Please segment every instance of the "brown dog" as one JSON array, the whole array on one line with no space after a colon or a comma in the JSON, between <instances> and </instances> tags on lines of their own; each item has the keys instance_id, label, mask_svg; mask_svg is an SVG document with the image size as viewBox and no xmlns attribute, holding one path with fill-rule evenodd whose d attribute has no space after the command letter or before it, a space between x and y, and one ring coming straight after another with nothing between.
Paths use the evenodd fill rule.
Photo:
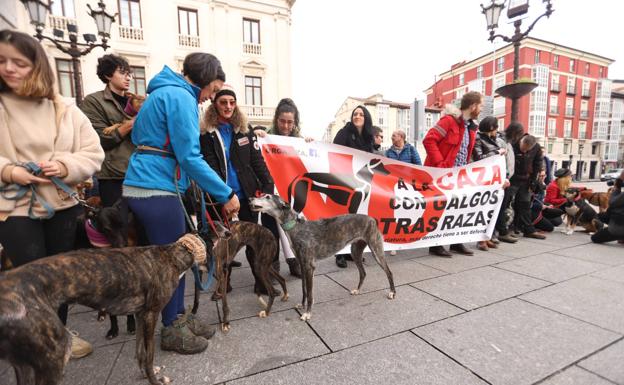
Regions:
<instances>
[{"instance_id":1,"label":"brown dog","mask_svg":"<svg viewBox=\"0 0 624 385\"><path fill-rule=\"evenodd\" d=\"M230 230L231 234L230 238L220 242L212 249L217 260L215 269L217 273L218 285L216 298L222 299L223 312L222 331L228 332L230 328L229 321L229 309L227 301L227 285L229 281L230 265L237 253L245 246L250 247L255 251L254 270L266 288L269 295L268 303L264 302L260 294L256 293L259 301L264 308L258 315L263 318L269 315L274 300L279 294L272 285L269 276L275 278L283 289L282 301L288 301L288 294L285 280L272 266L273 258L276 252L277 244L274 236L268 229L255 223L241 221L231 222ZM195 312L198 306L199 298L198 291L196 291L193 311Z\"/></svg>"},{"instance_id":2,"label":"brown dog","mask_svg":"<svg viewBox=\"0 0 624 385\"><path fill-rule=\"evenodd\" d=\"M611 188L606 192L597 192L595 193L591 190L585 190L580 193L581 197L591 204L599 208L599 213L603 213L607 211L609 204L609 199L611 194L612 188Z\"/></svg>"},{"instance_id":3,"label":"brown dog","mask_svg":"<svg viewBox=\"0 0 624 385\"><path fill-rule=\"evenodd\" d=\"M124 110L128 115L133 117L137 115L142 105L146 99L146 97L142 95L138 95L128 92L124 93L128 97L128 101L126 106L124 106ZM103 133L106 135L110 135L114 131L117 129L122 130L127 129L134 124L134 119L128 119L130 120L125 120L121 123L118 123L103 129Z\"/></svg>"},{"instance_id":4,"label":"brown dog","mask_svg":"<svg viewBox=\"0 0 624 385\"><path fill-rule=\"evenodd\" d=\"M190 268L193 263L204 263L206 259L206 245L198 235L187 234L174 243L169 245L114 249L110 248L81 250L37 260L0 275L0 359L7 359L14 368L18 385L58 385L71 352L71 337L57 316L56 309L63 303L77 303L116 315L135 314L137 321L136 355L140 367L152 385L161 385L169 379L156 377L153 366L154 352L154 334L159 314L170 299L179 282L180 275ZM218 228L220 238L229 236L229 232L221 224Z\"/></svg>"}]
</instances>

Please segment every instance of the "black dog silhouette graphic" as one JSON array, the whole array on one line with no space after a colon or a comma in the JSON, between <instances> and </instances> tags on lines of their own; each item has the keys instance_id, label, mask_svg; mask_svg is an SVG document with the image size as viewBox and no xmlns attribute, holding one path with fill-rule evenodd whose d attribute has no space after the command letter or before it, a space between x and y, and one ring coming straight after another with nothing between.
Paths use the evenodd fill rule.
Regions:
<instances>
[{"instance_id":1,"label":"black dog silhouette graphic","mask_svg":"<svg viewBox=\"0 0 624 385\"><path fill-rule=\"evenodd\" d=\"M288 190L288 200L295 212L301 213L306 204L307 199L309 192L318 192L324 194L331 200L336 203L347 207L349 213L353 214L357 213L359 207L367 198L371 190L371 183L374 174L389 175L390 173L385 167L380 159L372 159L355 174L307 173L301 175L295 178L290 184Z\"/></svg>"}]
</instances>

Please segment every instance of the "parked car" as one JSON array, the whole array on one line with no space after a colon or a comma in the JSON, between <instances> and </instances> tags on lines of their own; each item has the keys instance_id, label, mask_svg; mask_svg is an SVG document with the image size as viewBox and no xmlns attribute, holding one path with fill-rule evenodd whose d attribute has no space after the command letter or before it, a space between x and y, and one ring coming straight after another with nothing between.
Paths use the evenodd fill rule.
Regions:
<instances>
[{"instance_id":1,"label":"parked car","mask_svg":"<svg viewBox=\"0 0 624 385\"><path fill-rule=\"evenodd\" d=\"M602 181L606 181L613 180L619 177L622 172L624 169L620 168L616 169L612 169L609 171L603 174L601 174L600 180Z\"/></svg>"}]
</instances>

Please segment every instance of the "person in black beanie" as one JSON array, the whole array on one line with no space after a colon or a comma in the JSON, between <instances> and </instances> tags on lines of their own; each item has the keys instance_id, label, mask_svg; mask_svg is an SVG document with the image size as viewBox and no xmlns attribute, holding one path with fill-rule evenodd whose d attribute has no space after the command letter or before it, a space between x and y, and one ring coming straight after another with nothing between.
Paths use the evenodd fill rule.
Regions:
<instances>
[{"instance_id":1,"label":"person in black beanie","mask_svg":"<svg viewBox=\"0 0 624 385\"><path fill-rule=\"evenodd\" d=\"M353 110L350 121L341 129L338 132L334 138L333 143L341 145L370 153L374 153L374 141L372 119L369 111L364 106L360 105ZM336 265L342 268L347 268L347 259L351 259L349 254L336 254Z\"/></svg>"}]
</instances>

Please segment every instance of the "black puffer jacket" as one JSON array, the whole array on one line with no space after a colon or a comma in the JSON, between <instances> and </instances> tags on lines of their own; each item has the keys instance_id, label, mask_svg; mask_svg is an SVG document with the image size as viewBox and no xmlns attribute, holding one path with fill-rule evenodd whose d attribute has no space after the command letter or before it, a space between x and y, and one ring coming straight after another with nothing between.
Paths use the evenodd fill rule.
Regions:
<instances>
[{"instance_id":1,"label":"black puffer jacket","mask_svg":"<svg viewBox=\"0 0 624 385\"><path fill-rule=\"evenodd\" d=\"M243 130L235 130L229 151L231 159L235 169L242 189L246 197L253 197L258 192L273 194L274 190L274 182L268 170L258 145L256 135L248 128ZM218 173L222 180L226 181L227 177L227 166L223 147L223 143L215 127L210 127L207 132L200 137L200 141L201 151L205 161Z\"/></svg>"},{"instance_id":2,"label":"black puffer jacket","mask_svg":"<svg viewBox=\"0 0 624 385\"><path fill-rule=\"evenodd\" d=\"M501 148L505 148L505 143L500 138L500 142L498 137L494 138L490 137L487 133L478 132L476 136L472 155L474 162L491 156L498 155Z\"/></svg>"},{"instance_id":3,"label":"black puffer jacket","mask_svg":"<svg viewBox=\"0 0 624 385\"><path fill-rule=\"evenodd\" d=\"M526 153L522 153L520 150L519 144L521 140L516 141L518 142L512 144L513 150L514 150L515 160L514 174L510 180L511 183L520 182L527 182L531 184L535 182L540 171L544 169L543 154L541 146L537 144L530 150Z\"/></svg>"}]
</instances>

